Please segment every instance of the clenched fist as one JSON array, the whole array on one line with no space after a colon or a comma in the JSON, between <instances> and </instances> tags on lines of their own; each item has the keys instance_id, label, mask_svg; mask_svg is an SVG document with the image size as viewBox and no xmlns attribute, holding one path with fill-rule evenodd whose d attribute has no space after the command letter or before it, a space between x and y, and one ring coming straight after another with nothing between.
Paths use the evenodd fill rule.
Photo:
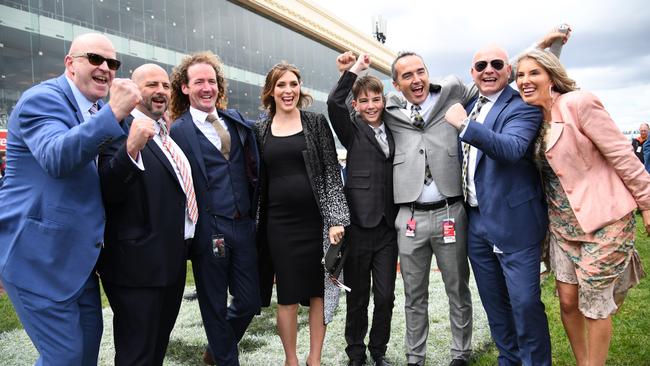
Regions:
<instances>
[{"instance_id":1,"label":"clenched fist","mask_svg":"<svg viewBox=\"0 0 650 366\"><path fill-rule=\"evenodd\" d=\"M141 100L141 95L140 91L135 83L129 79L115 78L112 83L110 90L110 97L109 104L117 120L120 121L130 114L130 113L137 105Z\"/></svg>"},{"instance_id":2,"label":"clenched fist","mask_svg":"<svg viewBox=\"0 0 650 366\"><path fill-rule=\"evenodd\" d=\"M137 160L140 150L142 150L147 142L156 135L154 124L157 123L149 119L134 119L131 125L126 143L127 153L130 155L132 159Z\"/></svg>"}]
</instances>

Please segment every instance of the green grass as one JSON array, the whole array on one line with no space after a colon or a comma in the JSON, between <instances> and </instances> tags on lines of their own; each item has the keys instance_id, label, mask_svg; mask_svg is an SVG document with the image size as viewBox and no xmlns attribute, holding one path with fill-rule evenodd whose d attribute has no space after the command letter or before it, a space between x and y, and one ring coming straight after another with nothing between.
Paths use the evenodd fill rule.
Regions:
<instances>
[{"instance_id":1,"label":"green grass","mask_svg":"<svg viewBox=\"0 0 650 366\"><path fill-rule=\"evenodd\" d=\"M644 279L639 286L631 290L624 304L614 319L614 332L607 366L650 365L650 313L647 309L650 303L650 280ZM550 276L542 285L542 297L546 306L551 336L553 355L553 364L561 366L575 364L559 315L559 302L555 296L554 279ZM266 349L272 345L267 342L279 342L275 333L275 310L271 308L263 311L261 316L255 318L240 345L241 355L252 354L255 350ZM178 339L172 339L168 348L168 359L175 364L196 364L198 355L202 354L205 346L204 336L200 330L195 340L185 342ZM6 295L0 296L0 333L20 328L21 326ZM475 347L472 365L492 366L496 364L497 352L493 344ZM650 238L643 232L640 221L636 245L645 267L650 271ZM395 336L390 351L395 354L391 360L398 366L403 359L401 336ZM334 329L328 329L328 334L337 339L330 339L325 342L337 344L341 343L338 352L343 353L342 330L335 335ZM307 327L307 309L301 307L299 315L299 328L303 329ZM394 333L402 334L403 322L403 315L396 317L393 326ZM189 262L187 284L193 286L194 280ZM200 325L200 317L196 316L187 321L193 325ZM106 299L102 291L103 306L108 306ZM431 323L436 322L436 318L431 316ZM182 322L178 322L177 327L183 327ZM436 345L435 347L446 347L446 345ZM344 354L338 360L345 360ZM430 336L430 342L436 337ZM477 313L483 309L476 308ZM345 311L343 306L339 311Z\"/></svg>"},{"instance_id":2,"label":"green grass","mask_svg":"<svg viewBox=\"0 0 650 366\"><path fill-rule=\"evenodd\" d=\"M647 308L650 304L650 281L647 277L636 287L631 289L623 305L613 319L613 326L614 330L607 362L607 366L650 365L650 312ZM555 279L550 275L542 285L542 299L546 307L552 344L553 364L559 366L575 365L575 361L560 318L559 302L555 294ZM636 246L646 271L650 271L650 239L646 233L639 216L637 216L637 237ZM495 365L498 353L493 343L485 349L475 353L472 364L482 366Z\"/></svg>"}]
</instances>

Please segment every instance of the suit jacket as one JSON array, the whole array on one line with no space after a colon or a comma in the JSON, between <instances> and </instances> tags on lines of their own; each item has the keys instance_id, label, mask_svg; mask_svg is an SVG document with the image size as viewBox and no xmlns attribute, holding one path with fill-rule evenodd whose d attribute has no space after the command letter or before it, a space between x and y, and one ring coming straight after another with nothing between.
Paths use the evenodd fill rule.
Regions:
<instances>
[{"instance_id":1,"label":"suit jacket","mask_svg":"<svg viewBox=\"0 0 650 366\"><path fill-rule=\"evenodd\" d=\"M461 167L458 154L458 131L445 121L445 113L450 106L455 103L467 104L477 93L476 86L466 87L457 76L448 76L437 84L431 83L429 87L430 92L438 93L438 99L425 122L424 129L416 128L408 117L399 108L406 108L406 101L401 95L394 93L388 94L383 118L390 128L395 140L395 152L393 164L394 190L395 203L400 204L414 202L421 193L425 175L425 150L430 169L435 183L441 194L447 197L454 197L462 194L461 182Z\"/></svg>"},{"instance_id":2,"label":"suit jacket","mask_svg":"<svg viewBox=\"0 0 650 366\"><path fill-rule=\"evenodd\" d=\"M650 210L650 176L645 170L643 165L631 150L629 140L625 138L604 108L600 100L591 93L580 91L574 91L562 95L556 99L552 109L552 123L546 151L547 160L559 179L579 224L585 233L589 233L618 220L636 208L643 210Z\"/></svg>"},{"instance_id":3,"label":"suit jacket","mask_svg":"<svg viewBox=\"0 0 650 366\"><path fill-rule=\"evenodd\" d=\"M184 271L187 253L184 243L184 234L186 197L172 165L155 141L149 140L140 153L145 170L141 170L133 164L126 150L126 141L123 139L109 146L99 157L99 167L103 196L106 209L105 247L101 254L98 267L102 280L123 286L140 287L171 286L178 281L180 271ZM134 118L129 116L122 124L127 132Z\"/></svg>"},{"instance_id":4,"label":"suit jacket","mask_svg":"<svg viewBox=\"0 0 650 366\"><path fill-rule=\"evenodd\" d=\"M350 211L352 223L365 228L376 227L384 216L389 225L393 224L396 214L393 196L393 184L392 167L395 148L394 140L391 132L385 124L386 135L389 147L389 157L386 157L375 136L374 130L353 111L348 110L347 98L356 79L356 74L346 71L341 77L329 96L327 102L329 115L333 128L347 152L346 166L347 174L347 180L344 189Z\"/></svg>"},{"instance_id":5,"label":"suit jacket","mask_svg":"<svg viewBox=\"0 0 650 366\"><path fill-rule=\"evenodd\" d=\"M65 301L77 293L93 271L102 246L104 229L104 208L101 197L99 178L94 159L108 142L125 135L109 106L100 104L100 110L86 123L64 74L63 75L35 86L24 92L11 114L8 125L7 174L0 192L0 272L2 278L18 287L56 301Z\"/></svg>"},{"instance_id":6,"label":"suit jacket","mask_svg":"<svg viewBox=\"0 0 650 366\"><path fill-rule=\"evenodd\" d=\"M300 116L307 147L303 152L306 170L323 220L323 234L322 239L323 253L327 252L330 244L328 236L328 229L333 226L348 226L350 222L349 210L343 192L340 172L332 133L324 116L313 112L300 111ZM262 170L261 195L259 203L258 251L261 301L262 306L269 306L272 294L274 271L266 237L266 173ZM325 274L324 281L324 309L325 325L332 320L338 301L339 290ZM255 127L255 133L261 153L263 156L266 138L270 132L272 119L268 117L259 121Z\"/></svg>"},{"instance_id":7,"label":"suit jacket","mask_svg":"<svg viewBox=\"0 0 650 366\"><path fill-rule=\"evenodd\" d=\"M469 122L461 140L477 148L476 168L474 178L478 205L489 241L505 252L513 252L534 245L539 245L546 233L548 222L548 217L538 171L533 161L533 142L537 134L543 116L539 108L525 104L518 93L507 85L488 113L483 123L473 121ZM467 106L468 113L473 109L476 99Z\"/></svg>"},{"instance_id":8,"label":"suit jacket","mask_svg":"<svg viewBox=\"0 0 650 366\"><path fill-rule=\"evenodd\" d=\"M208 179L202 151L199 142L196 128L189 110L172 123L170 135L187 156L191 166L199 216L191 251L191 255L208 254L212 255L211 239L213 218L210 213L208 194ZM259 155L253 131L253 123L245 119L236 109L217 110L219 116L235 125L244 150L245 166L251 201L251 207L256 207L258 193L259 167ZM251 217L255 216L255 210L251 208Z\"/></svg>"}]
</instances>

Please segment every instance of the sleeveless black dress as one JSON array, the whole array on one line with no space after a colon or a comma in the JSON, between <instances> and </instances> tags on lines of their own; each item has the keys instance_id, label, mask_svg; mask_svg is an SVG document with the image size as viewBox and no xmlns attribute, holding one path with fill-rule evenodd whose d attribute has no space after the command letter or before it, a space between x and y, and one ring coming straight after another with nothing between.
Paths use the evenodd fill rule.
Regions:
<instances>
[{"instance_id":1,"label":"sleeveless black dress","mask_svg":"<svg viewBox=\"0 0 650 366\"><path fill-rule=\"evenodd\" d=\"M269 133L265 142L263 158L268 180L267 223L267 239L276 276L277 302L282 305L296 304L309 305L310 297L323 297L324 292L322 259L323 221L307 173L303 153L307 148L303 131L293 135L278 138Z\"/></svg>"}]
</instances>

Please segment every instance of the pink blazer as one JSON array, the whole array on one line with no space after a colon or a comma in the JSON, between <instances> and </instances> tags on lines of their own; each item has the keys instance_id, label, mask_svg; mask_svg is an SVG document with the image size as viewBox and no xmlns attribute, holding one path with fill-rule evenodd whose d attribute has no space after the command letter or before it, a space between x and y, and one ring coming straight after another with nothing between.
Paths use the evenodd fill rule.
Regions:
<instances>
[{"instance_id":1,"label":"pink blazer","mask_svg":"<svg viewBox=\"0 0 650 366\"><path fill-rule=\"evenodd\" d=\"M575 91L558 96L552 108L552 120L546 156L550 165L558 177L580 226L587 234L620 219L638 206L642 210L650 209L650 176L630 148L630 142L620 131L597 97L590 93L581 91Z\"/></svg>"}]
</instances>

